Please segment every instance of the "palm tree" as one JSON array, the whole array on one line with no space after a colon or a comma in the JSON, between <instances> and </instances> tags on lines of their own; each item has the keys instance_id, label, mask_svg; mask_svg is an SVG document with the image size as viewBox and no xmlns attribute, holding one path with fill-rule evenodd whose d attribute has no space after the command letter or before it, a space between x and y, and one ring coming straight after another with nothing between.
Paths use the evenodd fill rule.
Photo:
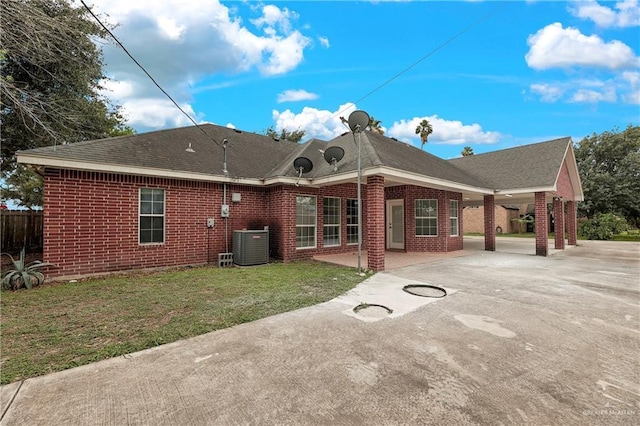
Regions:
<instances>
[{"instance_id":1,"label":"palm tree","mask_svg":"<svg viewBox=\"0 0 640 426\"><path fill-rule=\"evenodd\" d=\"M417 127L415 133L416 134L420 135L421 141L422 142L421 149L425 148L424 147L424 145L428 140L428 136L433 133L433 129L431 125L427 119L423 119Z\"/></svg>"},{"instance_id":2,"label":"palm tree","mask_svg":"<svg viewBox=\"0 0 640 426\"><path fill-rule=\"evenodd\" d=\"M376 120L372 115L369 119L369 123L368 126L370 130L378 133L382 135L384 135L384 131L381 126L381 122L380 120Z\"/></svg>"},{"instance_id":3,"label":"palm tree","mask_svg":"<svg viewBox=\"0 0 640 426\"><path fill-rule=\"evenodd\" d=\"M472 147L468 146L465 146L461 152L461 155L465 157L468 156L474 155L474 151Z\"/></svg>"}]
</instances>

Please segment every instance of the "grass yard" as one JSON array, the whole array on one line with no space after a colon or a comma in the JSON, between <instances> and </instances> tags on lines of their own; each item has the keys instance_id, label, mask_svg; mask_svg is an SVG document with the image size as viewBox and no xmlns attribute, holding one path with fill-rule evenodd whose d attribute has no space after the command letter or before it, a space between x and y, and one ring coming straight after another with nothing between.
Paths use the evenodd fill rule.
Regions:
<instances>
[{"instance_id":1,"label":"grass yard","mask_svg":"<svg viewBox=\"0 0 640 426\"><path fill-rule=\"evenodd\" d=\"M613 236L610 241L625 241L640 242L640 231L636 230L632 230L630 231L626 231L620 234ZM497 237L504 237L527 238L535 238L535 233L503 233L501 234L496 234ZM464 236L484 236L484 233L464 233ZM554 233L549 233L548 236L550 239L554 238ZM584 239L581 235L577 235L579 240L583 240Z\"/></svg>"},{"instance_id":2,"label":"grass yard","mask_svg":"<svg viewBox=\"0 0 640 426\"><path fill-rule=\"evenodd\" d=\"M47 284L37 289L1 293L0 337L1 364L0 383L5 384L24 379L70 368L148 348L327 301L347 291L363 280L353 269L317 262L276 263L248 268L219 268L211 267L191 268L153 273L120 275L71 283Z\"/></svg>"}]
</instances>

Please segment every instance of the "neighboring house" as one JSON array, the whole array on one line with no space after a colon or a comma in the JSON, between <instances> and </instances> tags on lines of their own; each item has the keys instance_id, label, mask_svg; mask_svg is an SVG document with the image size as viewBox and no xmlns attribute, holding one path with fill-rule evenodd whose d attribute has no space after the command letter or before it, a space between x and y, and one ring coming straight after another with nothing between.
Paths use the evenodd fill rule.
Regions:
<instances>
[{"instance_id":1,"label":"neighboring house","mask_svg":"<svg viewBox=\"0 0 640 426\"><path fill-rule=\"evenodd\" d=\"M233 230L269 228L270 256L286 261L322 254L353 252L357 244L357 147L353 133L346 133L328 142L313 139L301 145L247 132L207 124L199 127L188 127L18 152L18 161L37 169L44 177L44 260L58 265L49 275L64 276L154 267L216 262L219 253L230 253ZM493 212L494 203L533 202L546 212L546 204L562 196L568 209L569 244L575 244L575 202L583 197L570 138L446 161L407 144L367 130L360 135L362 159L363 240L369 270L384 270L386 249L413 252L444 252L463 249L463 205L481 202ZM325 161L320 151L338 145L346 151L336 170ZM485 249L495 250L495 219L491 213L485 216ZM314 167L300 178L292 163L299 157L307 157ZM537 241L537 253L546 256L546 229L538 223L545 236ZM562 208L563 200L556 200L557 208ZM221 142L228 139L226 150Z\"/></svg>"},{"instance_id":2,"label":"neighboring house","mask_svg":"<svg viewBox=\"0 0 640 426\"><path fill-rule=\"evenodd\" d=\"M507 233L517 233L519 229L519 224L516 220L520 218L520 206L510 205L496 205L494 210L496 234ZM484 205L464 206L463 215L463 233L484 233Z\"/></svg>"}]
</instances>

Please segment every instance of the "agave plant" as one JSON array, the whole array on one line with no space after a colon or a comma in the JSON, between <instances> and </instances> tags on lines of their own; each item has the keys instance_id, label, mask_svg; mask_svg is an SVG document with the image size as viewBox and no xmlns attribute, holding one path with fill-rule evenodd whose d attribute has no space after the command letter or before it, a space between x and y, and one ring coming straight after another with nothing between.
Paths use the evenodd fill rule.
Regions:
<instances>
[{"instance_id":1,"label":"agave plant","mask_svg":"<svg viewBox=\"0 0 640 426\"><path fill-rule=\"evenodd\" d=\"M38 260L25 264L25 249L23 248L20 254L19 260L15 260L12 256L7 253L2 253L10 258L13 264L13 268L2 272L1 285L2 290L17 290L23 287L30 289L35 286L39 286L44 282L45 278L43 274L37 269L47 266L53 266L53 264L39 261Z\"/></svg>"}]
</instances>

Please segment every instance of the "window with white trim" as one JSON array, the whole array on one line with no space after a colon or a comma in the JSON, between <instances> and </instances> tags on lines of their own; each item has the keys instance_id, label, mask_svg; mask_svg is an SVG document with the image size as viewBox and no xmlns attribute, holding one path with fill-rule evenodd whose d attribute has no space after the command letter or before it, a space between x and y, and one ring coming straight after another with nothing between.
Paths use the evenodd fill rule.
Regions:
<instances>
[{"instance_id":1,"label":"window with white trim","mask_svg":"<svg viewBox=\"0 0 640 426\"><path fill-rule=\"evenodd\" d=\"M139 192L139 244L153 244L164 243L165 231L165 189L141 188Z\"/></svg>"},{"instance_id":2,"label":"window with white trim","mask_svg":"<svg viewBox=\"0 0 640 426\"><path fill-rule=\"evenodd\" d=\"M438 204L436 199L417 199L415 202L415 230L416 236L438 236Z\"/></svg>"},{"instance_id":3,"label":"window with white trim","mask_svg":"<svg viewBox=\"0 0 640 426\"><path fill-rule=\"evenodd\" d=\"M459 236L459 215L458 200L450 200L450 236Z\"/></svg>"},{"instance_id":4,"label":"window with white trim","mask_svg":"<svg viewBox=\"0 0 640 426\"><path fill-rule=\"evenodd\" d=\"M316 196L296 196L296 248L316 248L316 229L317 217Z\"/></svg>"},{"instance_id":5,"label":"window with white trim","mask_svg":"<svg viewBox=\"0 0 640 426\"><path fill-rule=\"evenodd\" d=\"M324 233L323 244L325 247L334 246L340 246L341 216L341 198L325 197L323 200L323 235Z\"/></svg>"},{"instance_id":6,"label":"window with white trim","mask_svg":"<svg viewBox=\"0 0 640 426\"><path fill-rule=\"evenodd\" d=\"M347 244L358 244L358 199L347 199L346 211L347 233Z\"/></svg>"}]
</instances>

